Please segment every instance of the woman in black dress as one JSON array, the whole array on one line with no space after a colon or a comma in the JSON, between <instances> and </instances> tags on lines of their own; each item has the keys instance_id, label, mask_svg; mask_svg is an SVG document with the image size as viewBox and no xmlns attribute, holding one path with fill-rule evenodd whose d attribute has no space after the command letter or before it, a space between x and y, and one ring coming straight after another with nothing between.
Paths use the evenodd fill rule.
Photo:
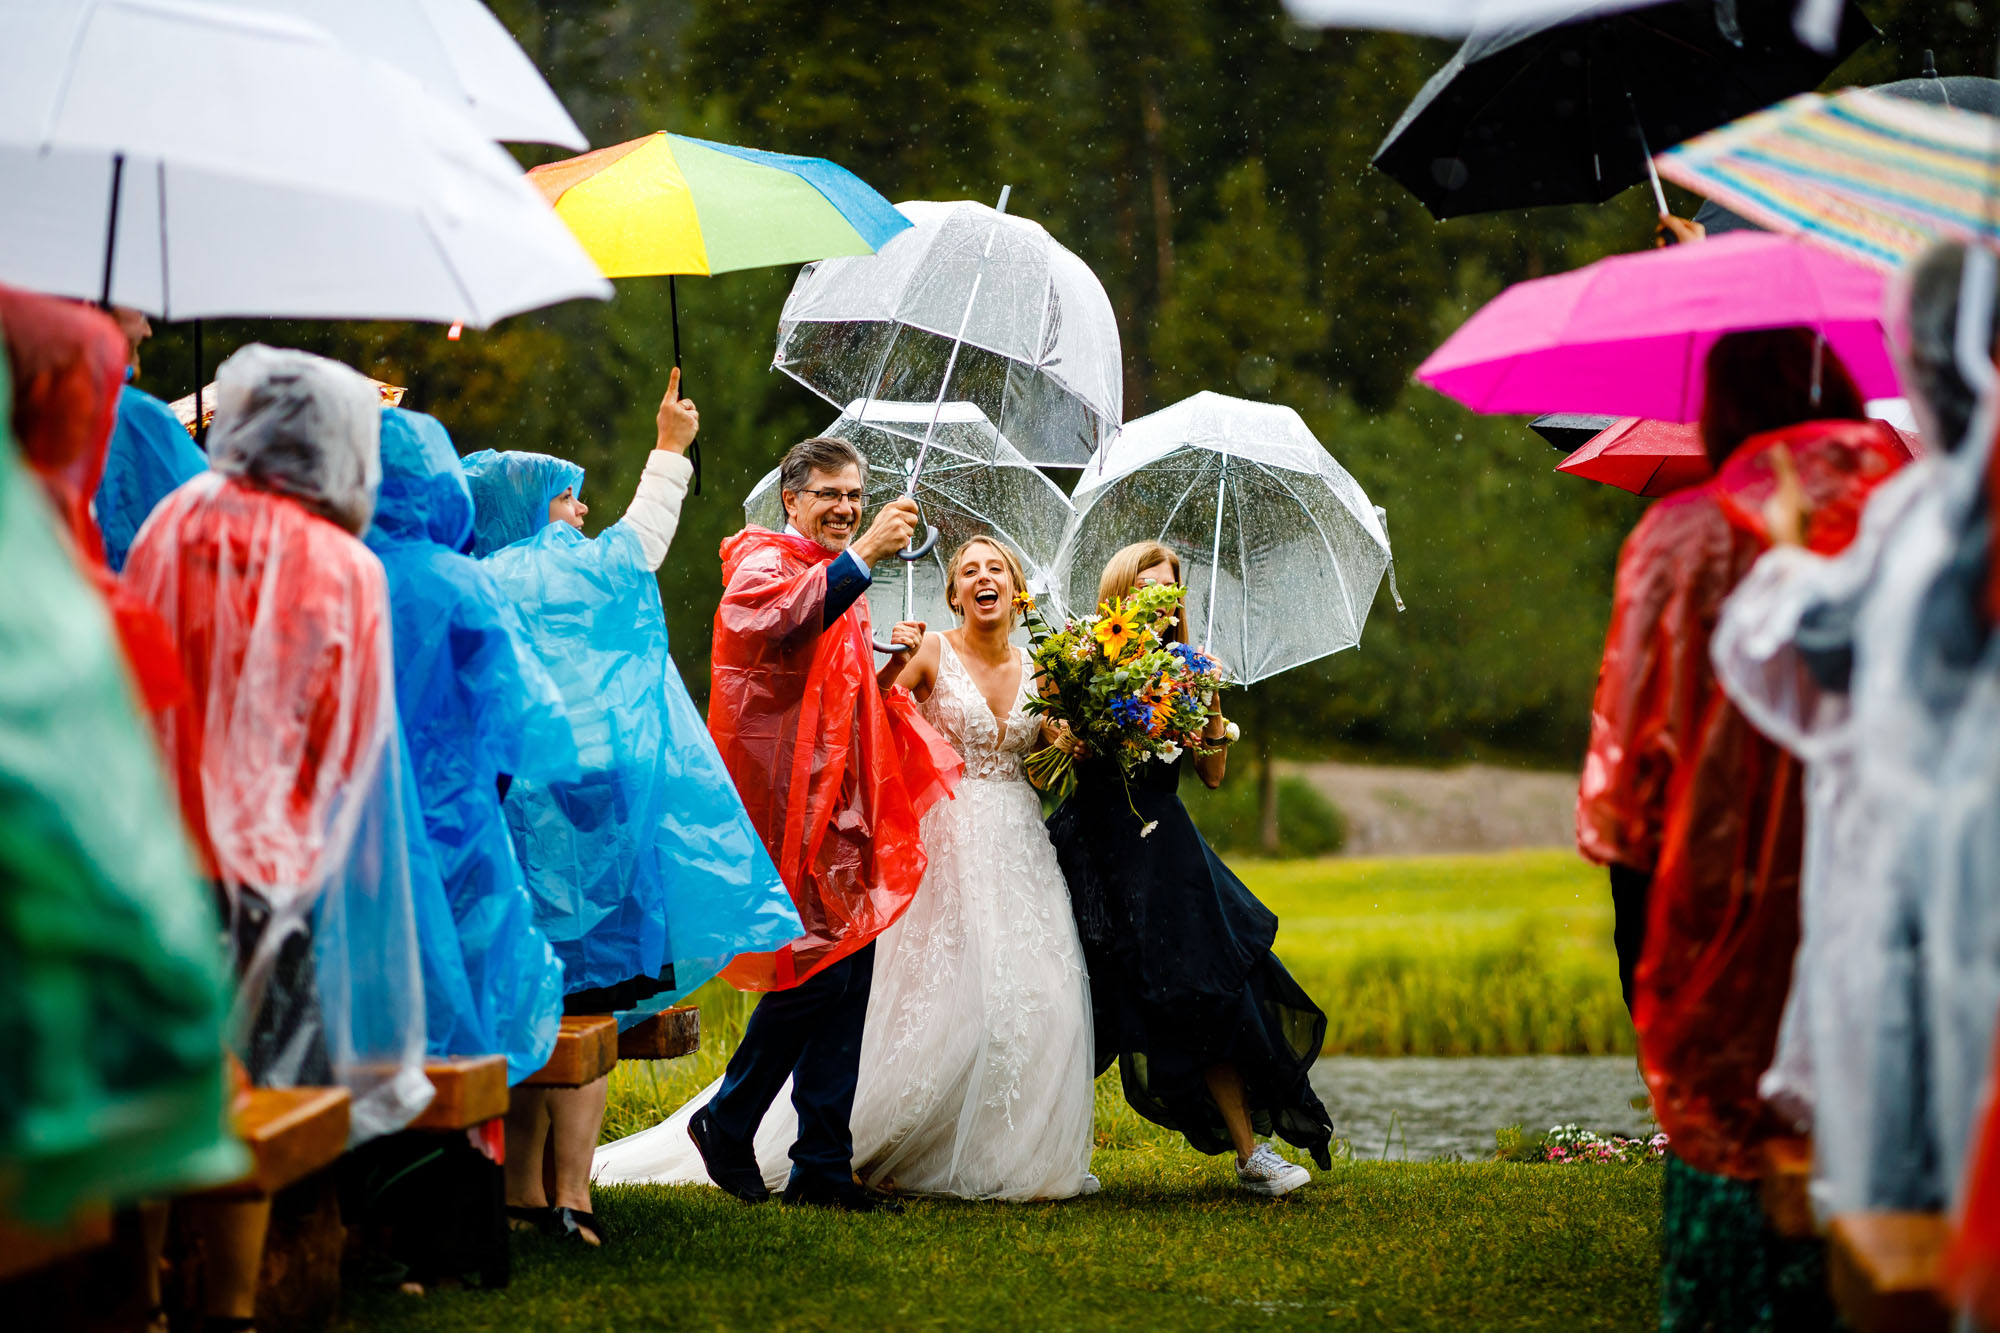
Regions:
<instances>
[{"instance_id":1,"label":"woman in black dress","mask_svg":"<svg viewBox=\"0 0 2000 1333\"><path fill-rule=\"evenodd\" d=\"M1075 790L1047 821L1067 881L1087 964L1094 1011L1098 1073L1118 1059L1125 1096L1140 1115L1183 1134L1195 1149L1211 1155L1234 1149L1239 1182L1252 1193L1278 1196L1310 1181L1309 1173L1256 1140L1273 1133L1310 1152L1323 1170L1330 1165L1331 1120L1307 1079L1323 1044L1326 1017L1270 953L1278 920L1206 845L1176 794L1181 768L1190 764L1211 789L1222 781L1227 751L1150 761L1126 783L1114 761L1080 756ZM1129 545L1111 558L1100 581L1099 602L1125 596L1138 586L1180 583L1179 557L1159 542ZM1223 742L1228 726L1219 711L1212 711L1204 738ZM1186 642L1186 625L1176 620L1171 637Z\"/></svg>"}]
</instances>

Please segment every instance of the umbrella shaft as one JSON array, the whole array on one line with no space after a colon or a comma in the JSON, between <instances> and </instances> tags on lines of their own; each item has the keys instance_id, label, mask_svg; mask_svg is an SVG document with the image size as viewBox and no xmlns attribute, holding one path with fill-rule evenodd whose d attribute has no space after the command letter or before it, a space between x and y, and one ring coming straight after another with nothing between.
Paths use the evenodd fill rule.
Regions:
<instances>
[{"instance_id":1,"label":"umbrella shaft","mask_svg":"<svg viewBox=\"0 0 2000 1333\"><path fill-rule=\"evenodd\" d=\"M108 311L111 307L113 272L125 160L124 153L116 153L113 158L104 264L100 305Z\"/></svg>"},{"instance_id":2,"label":"umbrella shaft","mask_svg":"<svg viewBox=\"0 0 2000 1333\"><path fill-rule=\"evenodd\" d=\"M917 482L933 440L943 404L948 396L950 383L984 276L984 268L1001 224L997 216L988 236L967 300L941 382L932 417L910 474L907 494L914 497ZM1011 186L1003 188L998 212L1003 214Z\"/></svg>"},{"instance_id":3,"label":"umbrella shaft","mask_svg":"<svg viewBox=\"0 0 2000 1333\"><path fill-rule=\"evenodd\" d=\"M1221 458L1217 489L1216 506L1217 511L1211 551L1211 577L1205 609L1205 622L1202 647L1205 653L1211 647L1219 569L1219 558L1222 533L1228 461L1228 455L1224 454Z\"/></svg>"}]
</instances>

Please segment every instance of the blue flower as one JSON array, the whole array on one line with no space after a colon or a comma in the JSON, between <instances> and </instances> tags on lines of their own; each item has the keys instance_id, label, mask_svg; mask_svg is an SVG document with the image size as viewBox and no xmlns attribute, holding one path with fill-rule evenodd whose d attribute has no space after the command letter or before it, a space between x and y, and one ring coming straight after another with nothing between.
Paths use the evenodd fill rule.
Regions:
<instances>
[{"instance_id":1,"label":"blue flower","mask_svg":"<svg viewBox=\"0 0 2000 1333\"><path fill-rule=\"evenodd\" d=\"M1203 672L1211 670L1215 662L1208 654L1189 645L1178 641L1170 641L1167 646L1167 651L1177 658L1192 671Z\"/></svg>"},{"instance_id":2,"label":"blue flower","mask_svg":"<svg viewBox=\"0 0 2000 1333\"><path fill-rule=\"evenodd\" d=\"M1113 719L1122 726L1144 728L1151 722L1152 710L1145 702L1132 695L1119 695L1113 697L1109 705L1109 711Z\"/></svg>"}]
</instances>

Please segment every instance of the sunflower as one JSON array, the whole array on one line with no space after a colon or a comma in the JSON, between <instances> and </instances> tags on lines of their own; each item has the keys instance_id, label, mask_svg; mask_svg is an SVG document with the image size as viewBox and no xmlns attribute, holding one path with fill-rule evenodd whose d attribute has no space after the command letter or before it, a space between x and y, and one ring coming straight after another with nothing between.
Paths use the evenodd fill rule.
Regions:
<instances>
[{"instance_id":1,"label":"sunflower","mask_svg":"<svg viewBox=\"0 0 2000 1333\"><path fill-rule=\"evenodd\" d=\"M1139 626L1133 612L1121 607L1115 610L1106 610L1096 623L1092 632L1108 660L1113 663L1120 661L1136 636Z\"/></svg>"}]
</instances>

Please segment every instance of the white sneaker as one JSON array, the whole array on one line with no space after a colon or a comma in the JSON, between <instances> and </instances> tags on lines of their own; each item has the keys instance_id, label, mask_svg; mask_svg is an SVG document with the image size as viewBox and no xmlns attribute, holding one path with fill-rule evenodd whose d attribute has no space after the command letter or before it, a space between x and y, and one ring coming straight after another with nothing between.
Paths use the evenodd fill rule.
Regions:
<instances>
[{"instance_id":1,"label":"white sneaker","mask_svg":"<svg viewBox=\"0 0 2000 1333\"><path fill-rule=\"evenodd\" d=\"M1282 1158L1269 1145L1259 1145L1249 1159L1236 1167L1237 1180L1244 1189L1254 1194L1269 1197L1278 1197L1310 1182L1311 1176L1307 1170Z\"/></svg>"},{"instance_id":2,"label":"white sneaker","mask_svg":"<svg viewBox=\"0 0 2000 1333\"><path fill-rule=\"evenodd\" d=\"M1102 1187L1100 1179L1094 1173L1086 1173L1082 1178L1078 1192L1079 1197L1086 1197L1098 1193Z\"/></svg>"}]
</instances>

